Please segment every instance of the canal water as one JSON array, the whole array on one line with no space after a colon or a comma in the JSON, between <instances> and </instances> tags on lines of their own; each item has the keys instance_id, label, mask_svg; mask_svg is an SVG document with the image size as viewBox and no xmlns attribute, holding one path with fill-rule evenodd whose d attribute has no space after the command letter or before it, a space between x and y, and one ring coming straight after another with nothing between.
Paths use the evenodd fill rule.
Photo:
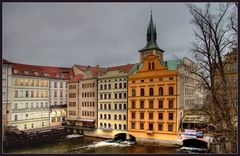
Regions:
<instances>
[{"instance_id":1,"label":"canal water","mask_svg":"<svg viewBox=\"0 0 240 156\"><path fill-rule=\"evenodd\" d=\"M112 142L108 140L104 139L83 136L77 135L69 135L62 139L61 139L54 143L42 143L38 145L23 147L19 148L15 147L10 149L5 149L4 153L26 154L60 154L67 153L71 154L88 153L110 154L110 153L114 154L119 153L176 153L177 148L169 147L156 147L142 146L135 144L131 144L128 142Z\"/></svg>"}]
</instances>

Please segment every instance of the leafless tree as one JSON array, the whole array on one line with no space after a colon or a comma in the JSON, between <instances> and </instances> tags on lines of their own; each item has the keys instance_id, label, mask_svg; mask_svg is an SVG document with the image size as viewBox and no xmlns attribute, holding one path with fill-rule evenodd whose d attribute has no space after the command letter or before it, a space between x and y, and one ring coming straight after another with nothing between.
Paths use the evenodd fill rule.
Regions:
<instances>
[{"instance_id":1,"label":"leafless tree","mask_svg":"<svg viewBox=\"0 0 240 156\"><path fill-rule=\"evenodd\" d=\"M237 115L237 107L235 102L233 102L231 89L232 85L229 85L229 82L226 77L225 70L224 54L236 43L236 38L230 37L234 31L237 31L234 19L235 18L233 13L231 13L233 3L221 3L218 7L214 6L214 10L212 4L208 3L204 8L191 4L186 4L192 16L192 22L194 26L195 41L193 43L192 51L196 60L197 68L193 68L192 66L186 66L186 70L190 71L190 73L198 75L201 80L202 84L201 84L205 89L206 98L205 101L205 107L203 107L203 111L209 115L211 120L211 124L216 125L216 131L214 132L214 136L218 142L216 142L217 152L236 152L237 144L237 129L235 125L232 121Z\"/></svg>"}]
</instances>

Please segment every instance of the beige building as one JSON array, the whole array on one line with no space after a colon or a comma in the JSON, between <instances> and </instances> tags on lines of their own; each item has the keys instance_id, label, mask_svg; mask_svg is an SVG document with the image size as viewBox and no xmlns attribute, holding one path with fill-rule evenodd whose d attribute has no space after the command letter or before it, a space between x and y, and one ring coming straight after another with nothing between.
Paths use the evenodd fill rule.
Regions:
<instances>
[{"instance_id":1,"label":"beige building","mask_svg":"<svg viewBox=\"0 0 240 156\"><path fill-rule=\"evenodd\" d=\"M96 132L98 136L106 138L113 138L115 134L122 133L126 133L127 131L127 105L128 103L127 98L128 98L127 94L128 88L127 89L128 76L132 71L136 69L136 65L134 64L126 64L128 65L116 66L107 68L99 77L98 75L98 128L97 132Z\"/></svg>"},{"instance_id":2,"label":"beige building","mask_svg":"<svg viewBox=\"0 0 240 156\"><path fill-rule=\"evenodd\" d=\"M99 73L105 69L98 66L92 67L88 66L76 65L73 68L75 75L68 83L68 91L69 89L68 98L68 103L67 107L68 109L67 119L68 127L78 130L83 130L85 135L95 135L93 131L94 131L97 125L97 81L96 79Z\"/></svg>"}]
</instances>

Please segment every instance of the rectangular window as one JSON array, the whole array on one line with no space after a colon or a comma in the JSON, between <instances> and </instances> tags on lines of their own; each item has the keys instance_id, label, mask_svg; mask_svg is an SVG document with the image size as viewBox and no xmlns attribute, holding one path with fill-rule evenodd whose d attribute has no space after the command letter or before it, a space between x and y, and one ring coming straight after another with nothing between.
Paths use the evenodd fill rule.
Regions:
<instances>
[{"instance_id":1,"label":"rectangular window","mask_svg":"<svg viewBox=\"0 0 240 156\"><path fill-rule=\"evenodd\" d=\"M18 90L15 90L15 97L18 97Z\"/></svg>"},{"instance_id":2,"label":"rectangular window","mask_svg":"<svg viewBox=\"0 0 240 156\"><path fill-rule=\"evenodd\" d=\"M149 101L149 108L152 109L153 107L153 101Z\"/></svg>"},{"instance_id":3,"label":"rectangular window","mask_svg":"<svg viewBox=\"0 0 240 156\"><path fill-rule=\"evenodd\" d=\"M115 99L117 99L117 94L115 92Z\"/></svg>"},{"instance_id":4,"label":"rectangular window","mask_svg":"<svg viewBox=\"0 0 240 156\"><path fill-rule=\"evenodd\" d=\"M28 95L28 91L24 92L26 93L26 97L28 97L29 93Z\"/></svg>"},{"instance_id":5,"label":"rectangular window","mask_svg":"<svg viewBox=\"0 0 240 156\"><path fill-rule=\"evenodd\" d=\"M144 123L140 123L140 129L143 130L144 128Z\"/></svg>"},{"instance_id":6,"label":"rectangular window","mask_svg":"<svg viewBox=\"0 0 240 156\"><path fill-rule=\"evenodd\" d=\"M42 127L44 127L44 122L42 122Z\"/></svg>"},{"instance_id":7,"label":"rectangular window","mask_svg":"<svg viewBox=\"0 0 240 156\"><path fill-rule=\"evenodd\" d=\"M32 87L33 85L34 87L34 80L32 80L30 82Z\"/></svg>"},{"instance_id":8,"label":"rectangular window","mask_svg":"<svg viewBox=\"0 0 240 156\"><path fill-rule=\"evenodd\" d=\"M163 113L159 113L158 115L158 119L161 120L163 120Z\"/></svg>"},{"instance_id":9,"label":"rectangular window","mask_svg":"<svg viewBox=\"0 0 240 156\"><path fill-rule=\"evenodd\" d=\"M117 83L115 83L115 89L117 89Z\"/></svg>"},{"instance_id":10,"label":"rectangular window","mask_svg":"<svg viewBox=\"0 0 240 156\"><path fill-rule=\"evenodd\" d=\"M135 109L136 108L135 103L135 101L132 101L132 108Z\"/></svg>"},{"instance_id":11,"label":"rectangular window","mask_svg":"<svg viewBox=\"0 0 240 156\"><path fill-rule=\"evenodd\" d=\"M54 97L57 97L57 92L54 92ZM69 95L69 97L70 97L70 96Z\"/></svg>"},{"instance_id":12,"label":"rectangular window","mask_svg":"<svg viewBox=\"0 0 240 156\"><path fill-rule=\"evenodd\" d=\"M108 84L108 89L111 89L111 84Z\"/></svg>"},{"instance_id":13,"label":"rectangular window","mask_svg":"<svg viewBox=\"0 0 240 156\"><path fill-rule=\"evenodd\" d=\"M169 113L169 120L173 120L173 113Z\"/></svg>"},{"instance_id":14,"label":"rectangular window","mask_svg":"<svg viewBox=\"0 0 240 156\"><path fill-rule=\"evenodd\" d=\"M140 113L140 119L144 119L144 113Z\"/></svg>"},{"instance_id":15,"label":"rectangular window","mask_svg":"<svg viewBox=\"0 0 240 156\"><path fill-rule=\"evenodd\" d=\"M163 101L161 99L159 102L159 108L163 108Z\"/></svg>"},{"instance_id":16,"label":"rectangular window","mask_svg":"<svg viewBox=\"0 0 240 156\"><path fill-rule=\"evenodd\" d=\"M34 91L31 91L31 97L34 97Z\"/></svg>"},{"instance_id":17,"label":"rectangular window","mask_svg":"<svg viewBox=\"0 0 240 156\"><path fill-rule=\"evenodd\" d=\"M122 83L119 83L119 87L121 90L122 86Z\"/></svg>"},{"instance_id":18,"label":"rectangular window","mask_svg":"<svg viewBox=\"0 0 240 156\"><path fill-rule=\"evenodd\" d=\"M63 88L63 83L61 81L60 86L60 88Z\"/></svg>"},{"instance_id":19,"label":"rectangular window","mask_svg":"<svg viewBox=\"0 0 240 156\"><path fill-rule=\"evenodd\" d=\"M173 131L173 125L171 124L169 125L168 126L168 131Z\"/></svg>"},{"instance_id":20,"label":"rectangular window","mask_svg":"<svg viewBox=\"0 0 240 156\"><path fill-rule=\"evenodd\" d=\"M18 120L18 116L16 114L14 117L15 122L16 121Z\"/></svg>"},{"instance_id":21,"label":"rectangular window","mask_svg":"<svg viewBox=\"0 0 240 156\"><path fill-rule=\"evenodd\" d=\"M168 106L171 110L173 107L173 100L169 100L168 105Z\"/></svg>"},{"instance_id":22,"label":"rectangular window","mask_svg":"<svg viewBox=\"0 0 240 156\"><path fill-rule=\"evenodd\" d=\"M144 82L144 80L141 80L141 82Z\"/></svg>"},{"instance_id":23,"label":"rectangular window","mask_svg":"<svg viewBox=\"0 0 240 156\"><path fill-rule=\"evenodd\" d=\"M135 129L135 123L132 123L131 126L132 129Z\"/></svg>"},{"instance_id":24,"label":"rectangular window","mask_svg":"<svg viewBox=\"0 0 240 156\"><path fill-rule=\"evenodd\" d=\"M135 113L133 111L132 115L132 119L135 119Z\"/></svg>"},{"instance_id":25,"label":"rectangular window","mask_svg":"<svg viewBox=\"0 0 240 156\"><path fill-rule=\"evenodd\" d=\"M150 123L149 126L149 130L152 131L153 129L153 124Z\"/></svg>"},{"instance_id":26,"label":"rectangular window","mask_svg":"<svg viewBox=\"0 0 240 156\"><path fill-rule=\"evenodd\" d=\"M149 113L149 120L153 120L153 113Z\"/></svg>"},{"instance_id":27,"label":"rectangular window","mask_svg":"<svg viewBox=\"0 0 240 156\"><path fill-rule=\"evenodd\" d=\"M15 109L17 109L17 103L15 103L14 108Z\"/></svg>"},{"instance_id":28,"label":"rectangular window","mask_svg":"<svg viewBox=\"0 0 240 156\"><path fill-rule=\"evenodd\" d=\"M173 80L173 77L170 77L169 80Z\"/></svg>"},{"instance_id":29,"label":"rectangular window","mask_svg":"<svg viewBox=\"0 0 240 156\"><path fill-rule=\"evenodd\" d=\"M140 108L143 109L144 109L144 101L140 101Z\"/></svg>"},{"instance_id":30,"label":"rectangular window","mask_svg":"<svg viewBox=\"0 0 240 156\"><path fill-rule=\"evenodd\" d=\"M158 131L163 131L163 124L158 124Z\"/></svg>"},{"instance_id":31,"label":"rectangular window","mask_svg":"<svg viewBox=\"0 0 240 156\"><path fill-rule=\"evenodd\" d=\"M54 88L57 88L57 82L54 82Z\"/></svg>"}]
</instances>

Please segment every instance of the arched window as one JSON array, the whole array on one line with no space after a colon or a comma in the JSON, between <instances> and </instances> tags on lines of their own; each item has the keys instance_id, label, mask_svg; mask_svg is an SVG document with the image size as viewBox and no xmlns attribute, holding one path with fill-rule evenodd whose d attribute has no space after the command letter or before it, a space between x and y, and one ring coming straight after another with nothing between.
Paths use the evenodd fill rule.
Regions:
<instances>
[{"instance_id":1,"label":"arched window","mask_svg":"<svg viewBox=\"0 0 240 156\"><path fill-rule=\"evenodd\" d=\"M127 108L127 105L125 103L124 105L124 110L128 109Z\"/></svg>"},{"instance_id":2,"label":"arched window","mask_svg":"<svg viewBox=\"0 0 240 156\"><path fill-rule=\"evenodd\" d=\"M120 114L119 116L119 120L122 120L122 116Z\"/></svg>"},{"instance_id":3,"label":"arched window","mask_svg":"<svg viewBox=\"0 0 240 156\"><path fill-rule=\"evenodd\" d=\"M101 103L100 105L100 109L104 108L103 107Z\"/></svg>"},{"instance_id":4,"label":"arched window","mask_svg":"<svg viewBox=\"0 0 240 156\"><path fill-rule=\"evenodd\" d=\"M107 105L105 103L104 105L104 110L108 109L107 108Z\"/></svg>"},{"instance_id":5,"label":"arched window","mask_svg":"<svg viewBox=\"0 0 240 156\"><path fill-rule=\"evenodd\" d=\"M104 119L107 119L107 117L105 113L104 115Z\"/></svg>"},{"instance_id":6,"label":"arched window","mask_svg":"<svg viewBox=\"0 0 240 156\"><path fill-rule=\"evenodd\" d=\"M136 90L134 89L132 89L132 96L136 96Z\"/></svg>"},{"instance_id":7,"label":"arched window","mask_svg":"<svg viewBox=\"0 0 240 156\"><path fill-rule=\"evenodd\" d=\"M117 124L114 124L114 129L117 129Z\"/></svg>"},{"instance_id":8,"label":"arched window","mask_svg":"<svg viewBox=\"0 0 240 156\"><path fill-rule=\"evenodd\" d=\"M105 122L104 124L104 128L106 128L107 127Z\"/></svg>"},{"instance_id":9,"label":"arched window","mask_svg":"<svg viewBox=\"0 0 240 156\"><path fill-rule=\"evenodd\" d=\"M126 130L126 124L124 124L124 130Z\"/></svg>"},{"instance_id":10,"label":"arched window","mask_svg":"<svg viewBox=\"0 0 240 156\"><path fill-rule=\"evenodd\" d=\"M117 115L115 113L114 118L114 120L117 120Z\"/></svg>"},{"instance_id":11,"label":"arched window","mask_svg":"<svg viewBox=\"0 0 240 156\"><path fill-rule=\"evenodd\" d=\"M119 124L119 128L121 131L122 127L121 124Z\"/></svg>"},{"instance_id":12,"label":"arched window","mask_svg":"<svg viewBox=\"0 0 240 156\"><path fill-rule=\"evenodd\" d=\"M169 87L169 95L173 95L174 93L173 87Z\"/></svg>"},{"instance_id":13,"label":"arched window","mask_svg":"<svg viewBox=\"0 0 240 156\"><path fill-rule=\"evenodd\" d=\"M100 125L101 128L103 126L101 122Z\"/></svg>"},{"instance_id":14,"label":"arched window","mask_svg":"<svg viewBox=\"0 0 240 156\"><path fill-rule=\"evenodd\" d=\"M111 108L111 104L109 104L108 107L109 111Z\"/></svg>"},{"instance_id":15,"label":"arched window","mask_svg":"<svg viewBox=\"0 0 240 156\"><path fill-rule=\"evenodd\" d=\"M122 110L122 104L119 104L119 110Z\"/></svg>"},{"instance_id":16,"label":"arched window","mask_svg":"<svg viewBox=\"0 0 240 156\"><path fill-rule=\"evenodd\" d=\"M163 94L163 88L161 87L159 87L159 95L162 96Z\"/></svg>"},{"instance_id":17,"label":"arched window","mask_svg":"<svg viewBox=\"0 0 240 156\"><path fill-rule=\"evenodd\" d=\"M144 96L144 89L142 87L140 91L141 92L141 96Z\"/></svg>"},{"instance_id":18,"label":"arched window","mask_svg":"<svg viewBox=\"0 0 240 156\"><path fill-rule=\"evenodd\" d=\"M124 115L123 118L123 120L126 120L126 115Z\"/></svg>"},{"instance_id":19,"label":"arched window","mask_svg":"<svg viewBox=\"0 0 240 156\"><path fill-rule=\"evenodd\" d=\"M154 95L154 91L153 88L150 88L149 91L149 95L152 96Z\"/></svg>"},{"instance_id":20,"label":"arched window","mask_svg":"<svg viewBox=\"0 0 240 156\"><path fill-rule=\"evenodd\" d=\"M108 115L108 119L111 119L111 115L109 113Z\"/></svg>"},{"instance_id":21,"label":"arched window","mask_svg":"<svg viewBox=\"0 0 240 156\"><path fill-rule=\"evenodd\" d=\"M148 63L149 70L151 70L151 62Z\"/></svg>"},{"instance_id":22,"label":"arched window","mask_svg":"<svg viewBox=\"0 0 240 156\"><path fill-rule=\"evenodd\" d=\"M108 128L111 128L111 124L109 122L108 124Z\"/></svg>"}]
</instances>

